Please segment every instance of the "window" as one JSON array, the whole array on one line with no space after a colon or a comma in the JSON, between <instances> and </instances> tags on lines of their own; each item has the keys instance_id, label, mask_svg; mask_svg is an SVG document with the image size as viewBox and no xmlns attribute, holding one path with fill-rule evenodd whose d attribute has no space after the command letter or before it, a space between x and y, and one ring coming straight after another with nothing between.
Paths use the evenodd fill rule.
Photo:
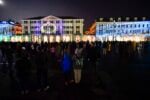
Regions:
<instances>
[{"instance_id":1,"label":"window","mask_svg":"<svg viewBox=\"0 0 150 100\"><path fill-rule=\"evenodd\" d=\"M70 26L70 28L73 28L73 26Z\"/></svg>"},{"instance_id":2,"label":"window","mask_svg":"<svg viewBox=\"0 0 150 100\"><path fill-rule=\"evenodd\" d=\"M47 23L47 21L43 21L43 23Z\"/></svg>"},{"instance_id":3,"label":"window","mask_svg":"<svg viewBox=\"0 0 150 100\"><path fill-rule=\"evenodd\" d=\"M137 26L135 23L134 27L136 28Z\"/></svg>"},{"instance_id":4,"label":"window","mask_svg":"<svg viewBox=\"0 0 150 100\"><path fill-rule=\"evenodd\" d=\"M28 26L23 27L26 29L28 29Z\"/></svg>"},{"instance_id":5,"label":"window","mask_svg":"<svg viewBox=\"0 0 150 100\"><path fill-rule=\"evenodd\" d=\"M141 25L139 23L138 27L140 28Z\"/></svg>"},{"instance_id":6,"label":"window","mask_svg":"<svg viewBox=\"0 0 150 100\"><path fill-rule=\"evenodd\" d=\"M56 23L60 23L60 21L56 21Z\"/></svg>"},{"instance_id":7,"label":"window","mask_svg":"<svg viewBox=\"0 0 150 100\"><path fill-rule=\"evenodd\" d=\"M50 23L54 23L54 21L50 21Z\"/></svg>"},{"instance_id":8,"label":"window","mask_svg":"<svg viewBox=\"0 0 150 100\"><path fill-rule=\"evenodd\" d=\"M76 28L80 28L80 26L76 26Z\"/></svg>"},{"instance_id":9,"label":"window","mask_svg":"<svg viewBox=\"0 0 150 100\"><path fill-rule=\"evenodd\" d=\"M24 24L27 24L28 22L29 21L24 21Z\"/></svg>"},{"instance_id":10,"label":"window","mask_svg":"<svg viewBox=\"0 0 150 100\"><path fill-rule=\"evenodd\" d=\"M144 23L143 26L144 27L145 27Z\"/></svg>"},{"instance_id":11,"label":"window","mask_svg":"<svg viewBox=\"0 0 150 100\"><path fill-rule=\"evenodd\" d=\"M80 23L79 19L77 22L76 20L76 23Z\"/></svg>"},{"instance_id":12,"label":"window","mask_svg":"<svg viewBox=\"0 0 150 100\"><path fill-rule=\"evenodd\" d=\"M25 31L25 33L28 33L28 31Z\"/></svg>"},{"instance_id":13,"label":"window","mask_svg":"<svg viewBox=\"0 0 150 100\"><path fill-rule=\"evenodd\" d=\"M38 23L41 23L41 21L38 21Z\"/></svg>"},{"instance_id":14,"label":"window","mask_svg":"<svg viewBox=\"0 0 150 100\"><path fill-rule=\"evenodd\" d=\"M29 22L32 24L35 22L33 21Z\"/></svg>"}]
</instances>

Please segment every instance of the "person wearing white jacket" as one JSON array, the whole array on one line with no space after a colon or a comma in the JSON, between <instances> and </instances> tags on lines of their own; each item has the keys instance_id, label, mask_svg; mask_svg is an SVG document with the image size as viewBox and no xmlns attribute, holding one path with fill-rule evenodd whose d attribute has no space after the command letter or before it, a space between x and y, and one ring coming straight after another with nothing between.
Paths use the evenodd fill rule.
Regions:
<instances>
[{"instance_id":1,"label":"person wearing white jacket","mask_svg":"<svg viewBox=\"0 0 150 100\"><path fill-rule=\"evenodd\" d=\"M75 49L75 53L73 58L74 60L74 75L75 83L78 84L80 83L81 77L81 70L83 65L83 61L82 52L83 48L80 46L78 45L80 44L77 44L77 48Z\"/></svg>"}]
</instances>

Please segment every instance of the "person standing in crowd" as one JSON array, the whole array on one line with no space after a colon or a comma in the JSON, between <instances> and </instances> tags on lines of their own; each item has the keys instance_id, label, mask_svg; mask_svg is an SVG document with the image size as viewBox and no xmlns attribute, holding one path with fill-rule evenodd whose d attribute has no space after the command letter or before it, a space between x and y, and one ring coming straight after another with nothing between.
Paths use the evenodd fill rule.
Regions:
<instances>
[{"instance_id":1,"label":"person standing in crowd","mask_svg":"<svg viewBox=\"0 0 150 100\"><path fill-rule=\"evenodd\" d=\"M14 77L13 72L14 74L13 67L13 58L14 60L13 55L13 51L11 45L8 45L8 47L6 51L6 56L8 63L8 68L9 76L11 80L14 80Z\"/></svg>"},{"instance_id":2,"label":"person standing in crowd","mask_svg":"<svg viewBox=\"0 0 150 100\"><path fill-rule=\"evenodd\" d=\"M86 43L83 43L83 45L82 55L83 59L83 68L87 67L88 57L88 53Z\"/></svg>"},{"instance_id":3,"label":"person standing in crowd","mask_svg":"<svg viewBox=\"0 0 150 100\"><path fill-rule=\"evenodd\" d=\"M56 58L56 51L55 44L53 43L51 44L50 53L50 57L51 65L50 63L51 67L56 68L56 61L57 63Z\"/></svg>"},{"instance_id":4,"label":"person standing in crowd","mask_svg":"<svg viewBox=\"0 0 150 100\"><path fill-rule=\"evenodd\" d=\"M1 45L0 48L0 63L2 63L2 59L3 53L2 55Z\"/></svg>"},{"instance_id":5,"label":"person standing in crowd","mask_svg":"<svg viewBox=\"0 0 150 100\"><path fill-rule=\"evenodd\" d=\"M21 52L18 56L19 56L19 60L18 58L15 65L16 71L16 75L19 83L19 87L21 91L21 94L27 94L28 93L30 88L30 84L31 70L31 64L30 60L29 60L27 55L26 52L26 48L24 47L22 47L22 51Z\"/></svg>"},{"instance_id":6,"label":"person standing in crowd","mask_svg":"<svg viewBox=\"0 0 150 100\"><path fill-rule=\"evenodd\" d=\"M65 80L65 84L67 87L68 84L73 82L72 77L72 66L73 68L72 58L70 54L70 52L68 48L68 47L69 46L65 47L62 53L61 67L64 75Z\"/></svg>"},{"instance_id":7,"label":"person standing in crowd","mask_svg":"<svg viewBox=\"0 0 150 100\"><path fill-rule=\"evenodd\" d=\"M48 62L47 51L45 50L48 50L43 47L42 49L41 46L38 46L37 49L36 60L37 74L38 88L38 92L40 92L43 88L45 92L46 91L49 89L48 80L48 64L47 66Z\"/></svg>"},{"instance_id":8,"label":"person standing in crowd","mask_svg":"<svg viewBox=\"0 0 150 100\"><path fill-rule=\"evenodd\" d=\"M80 83L81 77L81 70L83 66L83 59L82 55L83 47L82 49L81 45L77 44L77 48L75 49L74 58L73 56L74 62L74 76L75 82L76 84Z\"/></svg>"}]
</instances>

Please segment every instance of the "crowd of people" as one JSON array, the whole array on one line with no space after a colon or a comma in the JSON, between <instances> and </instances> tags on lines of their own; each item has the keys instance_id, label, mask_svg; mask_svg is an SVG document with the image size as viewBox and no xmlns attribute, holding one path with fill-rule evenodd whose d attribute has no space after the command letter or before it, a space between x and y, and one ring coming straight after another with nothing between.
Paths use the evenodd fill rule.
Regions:
<instances>
[{"instance_id":1,"label":"crowd of people","mask_svg":"<svg viewBox=\"0 0 150 100\"><path fill-rule=\"evenodd\" d=\"M42 44L34 43L6 43L2 42L1 44L0 42L0 71L4 73L8 73L11 80L17 80L17 81L19 85L18 86L22 94L28 93L30 88L32 72L33 68L33 64L35 66L36 72L37 90L39 92L43 90L46 91L50 88L48 78L48 73L49 68L60 69L64 75L65 83L66 86L73 83L79 84L82 78L81 76L82 70L82 69L86 69L87 65L93 67L91 68L95 68L97 63L96 62L100 59L108 55L117 55L120 59L124 58L137 57L141 58L142 56L148 52L148 42L137 42L139 43L133 42L92 42L94 43L87 42L83 42L75 43L77 42L57 43L40 43Z\"/></svg>"}]
</instances>

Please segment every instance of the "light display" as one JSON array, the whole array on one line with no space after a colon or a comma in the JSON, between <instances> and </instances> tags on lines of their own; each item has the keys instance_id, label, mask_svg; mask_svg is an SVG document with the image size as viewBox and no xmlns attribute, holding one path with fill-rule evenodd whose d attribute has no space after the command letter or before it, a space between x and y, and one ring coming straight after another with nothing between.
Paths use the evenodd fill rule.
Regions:
<instances>
[{"instance_id":1,"label":"light display","mask_svg":"<svg viewBox=\"0 0 150 100\"><path fill-rule=\"evenodd\" d=\"M149 33L150 31L150 21L142 21L140 22L97 22L96 31L96 35L99 35L108 34L110 35L115 34L113 35L120 34L118 35L127 34L131 35L134 34Z\"/></svg>"},{"instance_id":2,"label":"light display","mask_svg":"<svg viewBox=\"0 0 150 100\"><path fill-rule=\"evenodd\" d=\"M12 31L13 25L9 23L6 21L1 21L0 24L0 34L3 35L12 35Z\"/></svg>"},{"instance_id":3,"label":"light display","mask_svg":"<svg viewBox=\"0 0 150 100\"><path fill-rule=\"evenodd\" d=\"M45 23L47 24L43 24L41 27L41 31L42 33L51 34L56 33L56 25L51 23Z\"/></svg>"},{"instance_id":4,"label":"light display","mask_svg":"<svg viewBox=\"0 0 150 100\"><path fill-rule=\"evenodd\" d=\"M32 42L36 42L41 43L41 36L39 35L32 35Z\"/></svg>"},{"instance_id":5,"label":"light display","mask_svg":"<svg viewBox=\"0 0 150 100\"><path fill-rule=\"evenodd\" d=\"M67 42L71 41L71 37L68 35L64 35L63 38L63 42Z\"/></svg>"},{"instance_id":6,"label":"light display","mask_svg":"<svg viewBox=\"0 0 150 100\"><path fill-rule=\"evenodd\" d=\"M80 42L81 40L81 38L78 34L75 38L76 43L77 42Z\"/></svg>"},{"instance_id":7,"label":"light display","mask_svg":"<svg viewBox=\"0 0 150 100\"><path fill-rule=\"evenodd\" d=\"M60 36L56 36L56 42L58 42L59 43L61 39Z\"/></svg>"},{"instance_id":8,"label":"light display","mask_svg":"<svg viewBox=\"0 0 150 100\"><path fill-rule=\"evenodd\" d=\"M0 41L9 42L10 40L10 36L8 35L0 35Z\"/></svg>"},{"instance_id":9,"label":"light display","mask_svg":"<svg viewBox=\"0 0 150 100\"><path fill-rule=\"evenodd\" d=\"M48 36L45 35L43 38L43 42L48 42Z\"/></svg>"},{"instance_id":10,"label":"light display","mask_svg":"<svg viewBox=\"0 0 150 100\"><path fill-rule=\"evenodd\" d=\"M133 21L135 22L97 22L96 25L96 38L97 36L98 40L109 41L134 41L132 40L137 41L142 41L144 40L143 36L150 33L150 21L135 21L137 22ZM141 36L142 34L142 38Z\"/></svg>"},{"instance_id":11,"label":"light display","mask_svg":"<svg viewBox=\"0 0 150 100\"><path fill-rule=\"evenodd\" d=\"M49 40L50 42L54 42L54 36L52 34L50 37L49 35Z\"/></svg>"},{"instance_id":12,"label":"light display","mask_svg":"<svg viewBox=\"0 0 150 100\"><path fill-rule=\"evenodd\" d=\"M29 42L30 41L28 36L25 36L24 40L25 42Z\"/></svg>"},{"instance_id":13,"label":"light display","mask_svg":"<svg viewBox=\"0 0 150 100\"><path fill-rule=\"evenodd\" d=\"M94 42L96 41L96 39L94 35L85 35L82 37L82 41L87 42L85 41Z\"/></svg>"}]
</instances>

